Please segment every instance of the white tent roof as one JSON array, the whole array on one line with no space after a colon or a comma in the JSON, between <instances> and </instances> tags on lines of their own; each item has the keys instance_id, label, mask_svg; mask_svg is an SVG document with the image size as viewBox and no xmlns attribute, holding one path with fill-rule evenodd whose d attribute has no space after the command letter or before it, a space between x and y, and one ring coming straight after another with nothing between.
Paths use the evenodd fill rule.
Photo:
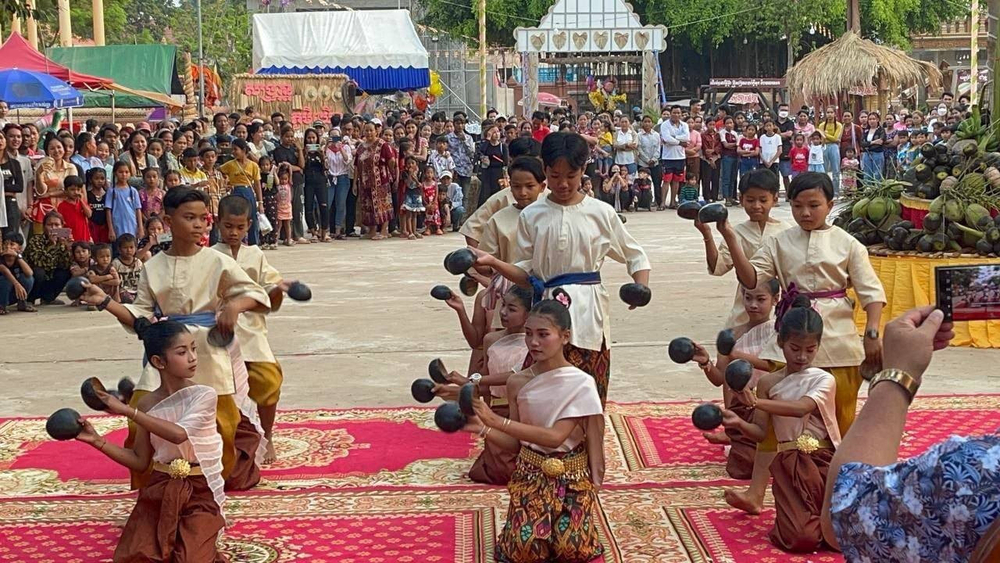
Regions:
<instances>
[{"instance_id":1,"label":"white tent roof","mask_svg":"<svg viewBox=\"0 0 1000 563\"><path fill-rule=\"evenodd\" d=\"M253 14L253 62L255 70L272 67L287 68L309 68L346 67L369 68L428 68L428 53L421 43L407 10L373 10L369 11L317 11L290 13Z\"/></svg>"}]
</instances>

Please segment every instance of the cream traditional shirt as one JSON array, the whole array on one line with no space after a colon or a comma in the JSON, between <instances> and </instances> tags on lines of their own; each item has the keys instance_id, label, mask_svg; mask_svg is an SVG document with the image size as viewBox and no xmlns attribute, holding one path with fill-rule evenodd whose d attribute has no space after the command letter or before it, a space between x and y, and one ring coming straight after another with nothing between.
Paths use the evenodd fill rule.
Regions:
<instances>
[{"instance_id":1,"label":"cream traditional shirt","mask_svg":"<svg viewBox=\"0 0 1000 563\"><path fill-rule=\"evenodd\" d=\"M870 263L866 247L845 231L836 226L820 230L806 231L796 225L766 239L750 261L756 270L758 285L776 277L784 289L794 282L802 294L853 288L862 306L877 302L886 303L886 296L881 283ZM813 299L813 306L823 318L823 336L813 365L817 367L848 367L859 366L865 358L863 346L853 320L854 301L848 297ZM785 361L774 336L761 354L761 359Z\"/></svg>"},{"instance_id":2,"label":"cream traditional shirt","mask_svg":"<svg viewBox=\"0 0 1000 563\"><path fill-rule=\"evenodd\" d=\"M136 317L154 318L154 308L158 305L162 316L167 317L205 312L217 312L226 300L240 296L249 296L266 307L270 307L269 297L239 266L233 259L209 248L203 248L191 256L172 256L163 251L146 262L140 277L135 303L123 305ZM235 391L234 372L229 350L209 345L207 341L209 327L187 325L196 340L199 361L193 382L211 387L220 395L232 395ZM136 386L139 390L154 391L159 385L159 373L148 365Z\"/></svg>"},{"instance_id":3,"label":"cream traditional shirt","mask_svg":"<svg viewBox=\"0 0 1000 563\"><path fill-rule=\"evenodd\" d=\"M253 312L247 312L240 316L236 329L236 336L243 358L247 362L262 362L275 363L276 360L269 345L266 315ZM267 260L263 251L257 246L242 246L235 258L227 244L220 242L211 248L233 259L249 276L254 281L267 292L282 282L282 276Z\"/></svg>"},{"instance_id":4,"label":"cream traditional shirt","mask_svg":"<svg viewBox=\"0 0 1000 563\"><path fill-rule=\"evenodd\" d=\"M514 199L509 188L504 188L491 196L471 215L466 219L459 231L463 235L477 241L481 241L483 229L490 217L501 209L515 203Z\"/></svg>"},{"instance_id":5,"label":"cream traditional shirt","mask_svg":"<svg viewBox=\"0 0 1000 563\"><path fill-rule=\"evenodd\" d=\"M512 204L497 211L485 223L479 243L479 249L498 258L506 263L511 261L517 246L517 229L519 217L522 210Z\"/></svg>"},{"instance_id":6,"label":"cream traditional shirt","mask_svg":"<svg viewBox=\"0 0 1000 563\"><path fill-rule=\"evenodd\" d=\"M566 273L586 273L599 271L607 257L627 265L628 274L651 269L650 263L643 249L627 231L613 207L594 198L584 197L579 204L565 206L553 202L545 196L521 211L518 225L517 244L512 263L533 276L547 280ZM603 341L610 343L610 316L608 291L602 283L586 285L566 285L561 287L571 298L570 314L572 321L571 343L577 347L592 350L600 350ZM550 297L554 288L546 290L545 296Z\"/></svg>"},{"instance_id":7,"label":"cream traditional shirt","mask_svg":"<svg viewBox=\"0 0 1000 563\"><path fill-rule=\"evenodd\" d=\"M757 223L749 220L735 225L734 229L744 254L748 259L753 257L761 246L765 239L789 228L790 224L774 219L769 219L762 232ZM744 307L741 286L737 283L735 300L725 325L727 329L747 324L749 320ZM734 268L731 254L726 242L722 241L720 245L717 259L714 270L709 270L710 275L723 276Z\"/></svg>"},{"instance_id":8,"label":"cream traditional shirt","mask_svg":"<svg viewBox=\"0 0 1000 563\"><path fill-rule=\"evenodd\" d=\"M796 401L804 397L809 397L815 401L818 408L805 417L793 417L769 415L778 442L794 441L805 432L820 440L829 439L835 447L839 447L841 437L835 413L836 380L833 375L819 368L811 367L802 371L788 375L771 387L768 394L771 400Z\"/></svg>"},{"instance_id":9,"label":"cream traditional shirt","mask_svg":"<svg viewBox=\"0 0 1000 563\"><path fill-rule=\"evenodd\" d=\"M517 395L517 407L519 421L526 424L549 428L562 419L595 416L603 417L603 410L594 378L576 367L570 366L556 369L537 375L522 386ZM558 448L549 448L523 441L520 443L544 453L569 452L586 439L585 427L582 420L573 430L567 439Z\"/></svg>"}]
</instances>

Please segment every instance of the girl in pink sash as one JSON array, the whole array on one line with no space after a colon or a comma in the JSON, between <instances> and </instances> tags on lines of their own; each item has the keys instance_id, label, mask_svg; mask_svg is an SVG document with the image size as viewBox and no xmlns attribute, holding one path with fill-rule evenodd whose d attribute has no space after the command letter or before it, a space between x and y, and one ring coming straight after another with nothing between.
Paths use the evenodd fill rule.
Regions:
<instances>
[{"instance_id":1,"label":"girl in pink sash","mask_svg":"<svg viewBox=\"0 0 1000 563\"><path fill-rule=\"evenodd\" d=\"M525 340L525 322L530 309L532 296L529 290L515 286L507 290L498 308L503 331L495 331L487 334L484 340L486 359L486 368L479 383L481 393L489 402L491 408L499 417L509 417L509 404L506 392L506 384L510 376L520 369L528 352ZM498 447L488 442L468 474L473 481L498 485L507 485L514 470L517 454Z\"/></svg>"},{"instance_id":2,"label":"girl in pink sash","mask_svg":"<svg viewBox=\"0 0 1000 563\"><path fill-rule=\"evenodd\" d=\"M597 490L603 482L604 471L603 442L604 426L603 409L594 378L569 363L563 351L572 336L568 294L557 289L552 299L541 301L533 308L525 324L525 340L534 363L531 368L511 376L506 386L510 409L510 418L498 417L481 398L475 402L476 416L471 418L465 430L477 433L490 444L517 455L516 467L508 485L510 502L506 518L496 549L496 560L501 563L586 562L601 558L603 551L593 514L597 504Z\"/></svg>"},{"instance_id":3,"label":"girl in pink sash","mask_svg":"<svg viewBox=\"0 0 1000 563\"><path fill-rule=\"evenodd\" d=\"M114 563L139 562L223 562L228 560L216 550L216 542L225 525L222 508L225 497L222 473L222 439L216 428L217 395L213 387L192 383L198 363L194 337L183 324L168 320L153 324L141 333L149 363L159 371L160 387L142 397L137 407L132 407L101 391L96 392L111 413L126 416L138 426L134 446L126 448L109 443L87 420L80 420L84 427L77 439L90 445L114 461L135 471L145 470L152 462L152 477L140 488L136 504L128 519L113 558Z\"/></svg>"},{"instance_id":4,"label":"girl in pink sash","mask_svg":"<svg viewBox=\"0 0 1000 563\"><path fill-rule=\"evenodd\" d=\"M824 541L820 521L828 469L835 450L841 439L836 413L837 380L830 372L811 366L819 348L824 326L822 317L810 307L808 299L801 296L782 318L777 341L784 354L785 367L764 376L759 383L752 422L748 422L729 409L723 412L726 429L736 429L757 443L766 439L770 425L777 440L777 454L770 466L776 512L774 526L769 534L770 542L785 551L810 553L824 547Z\"/></svg>"}]
</instances>

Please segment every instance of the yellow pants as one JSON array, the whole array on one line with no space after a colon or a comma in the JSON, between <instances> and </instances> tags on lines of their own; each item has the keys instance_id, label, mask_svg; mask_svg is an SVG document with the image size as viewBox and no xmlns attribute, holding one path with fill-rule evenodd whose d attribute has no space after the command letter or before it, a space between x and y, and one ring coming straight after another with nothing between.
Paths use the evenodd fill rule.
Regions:
<instances>
[{"instance_id":1,"label":"yellow pants","mask_svg":"<svg viewBox=\"0 0 1000 563\"><path fill-rule=\"evenodd\" d=\"M842 437L846 435L855 420L857 407L857 399L862 379L859 365L850 367L821 368L833 374L836 382L835 409L839 429ZM777 452L777 442L772 425L768 426L766 439L758 444L758 451L765 452ZM784 364L772 361L772 372L783 368Z\"/></svg>"},{"instance_id":2,"label":"yellow pants","mask_svg":"<svg viewBox=\"0 0 1000 563\"><path fill-rule=\"evenodd\" d=\"M241 419L241 414L234 400L232 395L219 395L217 402L217 427L223 441L223 454L222 458L223 468L222 475L224 479L228 478L234 467L237 455L234 441L237 426ZM130 471L132 489L140 489L148 480L153 467L151 462L144 472ZM133 447L137 430L136 424L130 420L128 424L128 435L125 442L125 448ZM136 407L143 396L148 395L149 391L135 390L128 406Z\"/></svg>"},{"instance_id":3,"label":"yellow pants","mask_svg":"<svg viewBox=\"0 0 1000 563\"><path fill-rule=\"evenodd\" d=\"M280 396L280 390L283 379L283 373L280 365L275 362L246 362L249 382L249 396L258 406L272 406L278 403Z\"/></svg>"}]
</instances>

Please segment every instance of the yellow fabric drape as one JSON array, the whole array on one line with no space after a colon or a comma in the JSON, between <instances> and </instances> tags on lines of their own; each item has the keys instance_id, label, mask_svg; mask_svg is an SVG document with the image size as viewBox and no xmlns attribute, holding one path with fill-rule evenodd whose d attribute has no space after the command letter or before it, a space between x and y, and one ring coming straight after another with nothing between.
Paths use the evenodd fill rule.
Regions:
<instances>
[{"instance_id":1,"label":"yellow fabric drape","mask_svg":"<svg viewBox=\"0 0 1000 563\"><path fill-rule=\"evenodd\" d=\"M884 287L888 303L882 314L881 323L883 330L886 323L911 308L936 303L934 268L941 266L980 264L1000 264L1000 259L967 257L957 258L933 258L902 256L870 256L871 263ZM982 348L1000 348L1000 321L967 321L955 323L955 338L951 341L951 346L958 346ZM866 321L866 314L859 306L855 306L854 319L860 335L863 333Z\"/></svg>"}]
</instances>

